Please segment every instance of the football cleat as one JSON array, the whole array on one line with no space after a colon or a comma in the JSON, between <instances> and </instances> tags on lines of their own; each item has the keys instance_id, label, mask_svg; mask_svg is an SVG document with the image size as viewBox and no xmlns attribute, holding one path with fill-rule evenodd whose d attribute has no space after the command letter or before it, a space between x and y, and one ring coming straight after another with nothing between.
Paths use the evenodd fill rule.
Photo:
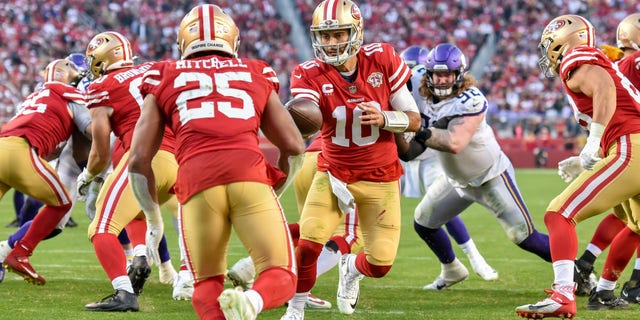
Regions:
<instances>
[{"instance_id":1,"label":"football cleat","mask_svg":"<svg viewBox=\"0 0 640 320\"><path fill-rule=\"evenodd\" d=\"M139 306L137 296L133 293L128 292L124 290L116 290L115 293L104 298L101 301L92 303L85 305L86 310L91 311L122 311L120 312L131 311L136 312L139 310Z\"/></svg>"},{"instance_id":2,"label":"football cleat","mask_svg":"<svg viewBox=\"0 0 640 320\"><path fill-rule=\"evenodd\" d=\"M173 291L172 295L174 300L191 300L194 290L194 282L192 277L190 273L181 271L178 274L174 282L173 287Z\"/></svg>"},{"instance_id":3,"label":"football cleat","mask_svg":"<svg viewBox=\"0 0 640 320\"><path fill-rule=\"evenodd\" d=\"M224 315L227 320L251 320L256 319L257 315L253 306L244 293L241 288L230 288L223 291L222 293L218 298L219 303Z\"/></svg>"},{"instance_id":4,"label":"football cleat","mask_svg":"<svg viewBox=\"0 0 640 320\"><path fill-rule=\"evenodd\" d=\"M310 293L309 292L305 305L307 308L318 309L330 309L333 305L328 301L321 299Z\"/></svg>"},{"instance_id":5,"label":"football cleat","mask_svg":"<svg viewBox=\"0 0 640 320\"><path fill-rule=\"evenodd\" d=\"M487 281L493 281L498 279L498 272L489 265L481 255L469 255L469 261L475 273L479 275L482 278Z\"/></svg>"},{"instance_id":6,"label":"football cleat","mask_svg":"<svg viewBox=\"0 0 640 320\"><path fill-rule=\"evenodd\" d=\"M359 297L360 290L359 285L360 281L365 277L363 275L350 273L348 270L349 261L356 258L356 254L345 254L341 256L339 264L339 278L337 294L337 302L339 311L344 314L352 314L355 310Z\"/></svg>"},{"instance_id":7,"label":"football cleat","mask_svg":"<svg viewBox=\"0 0 640 320\"><path fill-rule=\"evenodd\" d=\"M303 320L304 318L304 310L299 310L292 308L287 308L286 313L279 319L282 320Z\"/></svg>"},{"instance_id":8,"label":"football cleat","mask_svg":"<svg viewBox=\"0 0 640 320\"><path fill-rule=\"evenodd\" d=\"M640 284L636 281L630 280L632 281L625 282L622 289L621 294L621 298L629 302L634 303L640 303Z\"/></svg>"},{"instance_id":9,"label":"football cleat","mask_svg":"<svg viewBox=\"0 0 640 320\"><path fill-rule=\"evenodd\" d=\"M624 299L618 298L614 294L613 290L605 290L597 291L597 288L593 288L591 291L588 302L587 307L588 310L606 310L623 309L629 307L629 302Z\"/></svg>"},{"instance_id":10,"label":"football cleat","mask_svg":"<svg viewBox=\"0 0 640 320\"><path fill-rule=\"evenodd\" d=\"M574 281L577 285L576 294L578 296L589 296L592 288L594 288L597 284L597 278L593 270L593 265L578 259L579 260L575 260L574 267Z\"/></svg>"},{"instance_id":11,"label":"football cleat","mask_svg":"<svg viewBox=\"0 0 640 320\"><path fill-rule=\"evenodd\" d=\"M164 284L168 284L172 285L175 281L177 276L177 272L176 271L171 263L171 259L167 261L163 262L159 265L159 281Z\"/></svg>"},{"instance_id":12,"label":"football cleat","mask_svg":"<svg viewBox=\"0 0 640 320\"><path fill-rule=\"evenodd\" d=\"M459 282L466 280L469 276L469 272L465 266L456 258L452 263L448 264L442 264L442 270L440 274L432 283L427 285L423 287L423 290L443 290L448 288Z\"/></svg>"},{"instance_id":13,"label":"football cleat","mask_svg":"<svg viewBox=\"0 0 640 320\"><path fill-rule=\"evenodd\" d=\"M256 273L255 270L255 266L251 258L252 257L246 257L237 261L227 272L227 276L232 283L234 287L241 287L245 290L251 289L253 284Z\"/></svg>"},{"instance_id":14,"label":"football cleat","mask_svg":"<svg viewBox=\"0 0 640 320\"><path fill-rule=\"evenodd\" d=\"M572 319L576 314L577 308L575 298L575 285L571 286L561 286L553 285L553 289L545 289L545 293L547 293L548 297L534 304L528 304L520 306L516 308L516 314L522 318L533 319L539 319L552 317Z\"/></svg>"},{"instance_id":15,"label":"football cleat","mask_svg":"<svg viewBox=\"0 0 640 320\"><path fill-rule=\"evenodd\" d=\"M6 270L12 272L16 273L22 276L24 280L30 283L37 285L43 285L47 282L43 277L38 274L30 264L28 256L20 256L14 253L15 254L10 253L4 260L3 265Z\"/></svg>"},{"instance_id":16,"label":"football cleat","mask_svg":"<svg viewBox=\"0 0 640 320\"><path fill-rule=\"evenodd\" d=\"M6 240L0 242L0 263L4 261L4 260L9 254L9 253L14 249L10 247L8 241Z\"/></svg>"},{"instance_id":17,"label":"football cleat","mask_svg":"<svg viewBox=\"0 0 640 320\"><path fill-rule=\"evenodd\" d=\"M143 287L151 272L151 268L148 263L146 256L134 256L132 263L128 269L128 275L132 284L135 295L140 295L143 289Z\"/></svg>"}]
</instances>

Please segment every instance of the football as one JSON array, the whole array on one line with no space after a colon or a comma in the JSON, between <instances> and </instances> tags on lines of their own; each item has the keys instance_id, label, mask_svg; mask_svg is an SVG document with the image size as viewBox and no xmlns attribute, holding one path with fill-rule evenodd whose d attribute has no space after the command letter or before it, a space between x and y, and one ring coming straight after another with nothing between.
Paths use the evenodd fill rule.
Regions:
<instances>
[{"instance_id":1,"label":"football","mask_svg":"<svg viewBox=\"0 0 640 320\"><path fill-rule=\"evenodd\" d=\"M285 107L292 117L302 136L306 138L316 133L322 127L322 114L317 104L310 100L302 98L295 98L288 101L285 105Z\"/></svg>"}]
</instances>

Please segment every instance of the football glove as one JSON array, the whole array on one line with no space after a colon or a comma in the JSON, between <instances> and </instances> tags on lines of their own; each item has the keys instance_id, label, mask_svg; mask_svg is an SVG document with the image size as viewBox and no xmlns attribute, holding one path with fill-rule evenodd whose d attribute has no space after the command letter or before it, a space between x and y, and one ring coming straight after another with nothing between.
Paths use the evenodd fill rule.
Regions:
<instances>
[{"instance_id":1,"label":"football glove","mask_svg":"<svg viewBox=\"0 0 640 320\"><path fill-rule=\"evenodd\" d=\"M589 135L587 139L586 143L581 152L579 156L581 160L582 167L587 170L593 170L594 166L602 159L599 156L601 138L605 128L603 125L593 122L590 126Z\"/></svg>"},{"instance_id":2,"label":"football glove","mask_svg":"<svg viewBox=\"0 0 640 320\"><path fill-rule=\"evenodd\" d=\"M159 266L161 262L159 251L159 245L162 238L164 229L163 220L161 219L153 220L155 219L147 219L146 222L147 226L147 230L145 239L146 243L147 257L150 265L155 264Z\"/></svg>"},{"instance_id":3,"label":"football glove","mask_svg":"<svg viewBox=\"0 0 640 320\"><path fill-rule=\"evenodd\" d=\"M77 200L80 201L85 201L87 197L89 189L89 186L95 177L95 176L89 173L85 167L81 174L77 177L76 185L77 195Z\"/></svg>"},{"instance_id":4,"label":"football glove","mask_svg":"<svg viewBox=\"0 0 640 320\"><path fill-rule=\"evenodd\" d=\"M581 173L584 169L581 163L581 158L577 156L573 156L559 162L558 165L558 174L563 180L563 181L567 183L571 181Z\"/></svg>"}]
</instances>

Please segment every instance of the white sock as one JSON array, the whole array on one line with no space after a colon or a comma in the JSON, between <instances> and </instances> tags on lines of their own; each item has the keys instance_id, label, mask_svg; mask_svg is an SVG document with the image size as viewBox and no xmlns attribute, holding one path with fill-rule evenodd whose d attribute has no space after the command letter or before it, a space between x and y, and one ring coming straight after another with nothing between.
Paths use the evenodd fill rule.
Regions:
<instances>
[{"instance_id":1,"label":"white sock","mask_svg":"<svg viewBox=\"0 0 640 320\"><path fill-rule=\"evenodd\" d=\"M119 276L112 280L112 285L115 290L122 290L126 291L130 293L134 293L131 282L128 276Z\"/></svg>"},{"instance_id":2,"label":"white sock","mask_svg":"<svg viewBox=\"0 0 640 320\"><path fill-rule=\"evenodd\" d=\"M357 268L355 264L357 255L353 254L351 254L349 258L347 260L347 271L352 274L355 275L362 275L362 274Z\"/></svg>"},{"instance_id":3,"label":"white sock","mask_svg":"<svg viewBox=\"0 0 640 320\"><path fill-rule=\"evenodd\" d=\"M597 257L602 253L602 249L596 246L591 243L590 242L587 246L586 250L591 252L595 257Z\"/></svg>"},{"instance_id":4,"label":"white sock","mask_svg":"<svg viewBox=\"0 0 640 320\"><path fill-rule=\"evenodd\" d=\"M262 297L261 296L257 291L253 290L248 290L244 292L244 293L253 306L255 311L256 311L256 314L259 314L262 310L264 306L264 302Z\"/></svg>"},{"instance_id":5,"label":"white sock","mask_svg":"<svg viewBox=\"0 0 640 320\"><path fill-rule=\"evenodd\" d=\"M462 244L459 244L460 247L465 254L470 257L472 256L479 255L478 249L477 248L472 238L471 240L471 237L468 241Z\"/></svg>"},{"instance_id":6,"label":"white sock","mask_svg":"<svg viewBox=\"0 0 640 320\"><path fill-rule=\"evenodd\" d=\"M290 300L288 304L288 308L292 308L296 310L303 311L308 297L309 292L304 292L302 293L295 293L294 297Z\"/></svg>"},{"instance_id":7,"label":"white sock","mask_svg":"<svg viewBox=\"0 0 640 320\"><path fill-rule=\"evenodd\" d=\"M553 263L554 276L554 284L561 286L570 286L574 284L573 278L574 270L574 260L559 260Z\"/></svg>"},{"instance_id":8,"label":"white sock","mask_svg":"<svg viewBox=\"0 0 640 320\"><path fill-rule=\"evenodd\" d=\"M319 277L330 270L338 264L341 256L341 252L335 252L331 249L329 249L325 246L322 250L319 256L317 263L317 277Z\"/></svg>"},{"instance_id":9,"label":"white sock","mask_svg":"<svg viewBox=\"0 0 640 320\"><path fill-rule=\"evenodd\" d=\"M145 256L146 258L146 245L143 245L139 244L141 245L136 245L133 250L134 256Z\"/></svg>"},{"instance_id":10,"label":"white sock","mask_svg":"<svg viewBox=\"0 0 640 320\"><path fill-rule=\"evenodd\" d=\"M616 288L617 282L618 281L613 281L607 280L602 277L601 276L598 282L596 291L610 290L614 290Z\"/></svg>"}]
</instances>

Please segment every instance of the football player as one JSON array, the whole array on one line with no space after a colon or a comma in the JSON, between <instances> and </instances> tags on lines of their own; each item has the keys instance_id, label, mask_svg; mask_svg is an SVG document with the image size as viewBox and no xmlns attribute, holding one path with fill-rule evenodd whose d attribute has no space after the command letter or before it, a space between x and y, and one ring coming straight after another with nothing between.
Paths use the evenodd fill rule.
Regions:
<instances>
[{"instance_id":1,"label":"football player","mask_svg":"<svg viewBox=\"0 0 640 320\"><path fill-rule=\"evenodd\" d=\"M563 15L552 19L543 31L539 45L541 55L539 65L544 75L551 78L559 76L575 113L576 120L589 131L587 141L579 156L567 159L561 170L580 174L548 205L544 220L549 232L554 274L554 279L550 296L536 303L523 305L516 308L516 313L524 318L565 317L572 318L576 313L575 284L573 280L574 262L578 248L578 242L575 225L616 206L615 214L625 221L627 227L620 232L613 241L601 280L596 290L592 290L587 307L592 310L603 310L625 308L629 303L615 296L613 292L618 278L629 260L640 243L639 227L640 210L640 181L636 178L640 165L634 155L640 148L640 94L618 67L596 48L596 34L593 25L583 17L576 15Z\"/></svg>"},{"instance_id":2,"label":"football player","mask_svg":"<svg viewBox=\"0 0 640 320\"><path fill-rule=\"evenodd\" d=\"M390 45L385 43L363 44L363 19L357 5L351 1L326 0L320 3L314 10L310 28L315 58L297 66L292 74L291 91L294 98L310 99L318 104L323 116L323 123L319 138L322 142L321 151L317 157L317 171L310 186L300 220L300 238L296 252L298 267L298 282L295 296L289 303L283 319L304 319L304 309L308 294L315 283L318 257L345 214L357 207L358 222L362 231L364 250L357 254L345 254L340 257L337 302L340 313L350 314L354 312L359 296L359 282L364 276L380 278L388 273L395 259L399 242L401 216L399 179L402 173L402 167L397 156L394 138L394 132L416 131L420 125L420 118L416 104L405 84L411 78L411 70Z\"/></svg>"},{"instance_id":3,"label":"football player","mask_svg":"<svg viewBox=\"0 0 640 320\"><path fill-rule=\"evenodd\" d=\"M414 229L441 261L441 272L434 282L424 288L437 290L448 287L467 278L469 272L456 257L447 234L441 227L446 222L457 216L474 203L480 204L489 210L498 220L512 242L548 261L550 257L548 237L536 230L515 182L514 169L509 159L501 149L490 127L486 122L487 100L475 85L475 78L467 72L466 58L460 49L453 44L443 43L431 50L425 60L426 71L419 89L421 111L427 119L427 124L418 131L409 145L402 139L398 139L401 158L411 160L426 148L434 149L444 173L435 179L414 212Z\"/></svg>"},{"instance_id":4,"label":"football player","mask_svg":"<svg viewBox=\"0 0 640 320\"><path fill-rule=\"evenodd\" d=\"M180 226L190 268L196 282L191 304L200 319L255 319L262 310L278 307L291 298L295 289L296 270L290 233L274 187L278 188L286 178L285 172L293 176L304 149L304 141L278 96L279 83L273 69L265 61L236 58L239 41L239 31L232 18L216 5L205 4L193 8L183 18L178 29L177 38L182 60L157 62L146 72L141 88L144 99L141 116L134 132L129 165L129 176L136 198L143 209L152 236L162 235L163 226L154 176L161 169L152 165L152 158L158 149L164 131L175 131L177 142L176 156L179 165L175 191L181 205ZM259 274L251 289L243 292L230 288L223 291L227 248L232 227L249 251ZM269 164L258 144L259 129L280 151L278 169Z\"/></svg>"},{"instance_id":5,"label":"football player","mask_svg":"<svg viewBox=\"0 0 640 320\"><path fill-rule=\"evenodd\" d=\"M640 76L639 67L636 62L640 56L640 13L634 13L624 18L617 27L617 47L604 47L609 50L603 50L608 57L616 62L619 69L631 82L636 88L640 87ZM584 272L576 272L580 275L576 295L580 291L582 283L589 280L588 276L592 270L596 259L612 242L621 232L627 225L614 214L608 215L601 221L585 251L576 262L576 270ZM621 297L629 302L640 303L640 248L638 248L634 268L629 281L625 282L621 291ZM607 282L601 279L596 291L606 289ZM613 270L605 265L605 270ZM603 272L602 276L611 279ZM575 178L572 175L569 179Z\"/></svg>"},{"instance_id":6,"label":"football player","mask_svg":"<svg viewBox=\"0 0 640 320\"><path fill-rule=\"evenodd\" d=\"M420 198L428 191L430 185L439 176L444 174L434 149L427 149L413 160L407 161L402 161L404 173L401 179L404 196ZM498 274L485 260L478 250L465 225L460 217L456 216L445 224L447 230L467 256L474 271L485 280L490 281L498 279ZM411 46L399 53L402 58L412 70L411 80L407 84L419 107L423 105L419 102L424 99L419 93L419 88L426 70L425 66L429 52L427 48L419 46ZM433 283L424 287L425 289L440 290L448 287L442 285L443 279L437 278ZM464 279L469 275L465 267L457 280ZM397 134L396 139L405 139L404 134ZM421 112L426 119L426 112Z\"/></svg>"},{"instance_id":7,"label":"football player","mask_svg":"<svg viewBox=\"0 0 640 320\"><path fill-rule=\"evenodd\" d=\"M60 59L51 62L45 69L44 83L22 103L18 112L0 131L0 167L5 168L0 174L0 199L11 187L20 190L26 195L44 203L44 206L32 221L27 231L16 240L11 251L1 253L4 259L3 265L7 270L21 274L26 281L39 285L45 284L46 280L34 270L29 261L29 257L39 242L47 237L59 233L61 220L68 214L72 206L72 199L58 174L47 161L57 158L62 148L75 130L90 137L91 123L82 93L72 85L80 78L80 73L75 65L68 60ZM8 243L3 243L0 251L7 250Z\"/></svg>"},{"instance_id":8,"label":"football player","mask_svg":"<svg viewBox=\"0 0 640 320\"><path fill-rule=\"evenodd\" d=\"M112 172L105 180L96 201L96 215L88 229L88 236L92 243L97 257L112 283L115 293L98 302L87 304L86 309L92 311L139 311L137 295L142 291L143 286L151 271L149 261L160 265L157 250L161 237L145 239L146 225L140 208L137 204L127 177L128 154L135 125L139 117L142 98L139 91L144 72L151 68L152 62L134 66L132 49L129 40L117 32L110 31L97 34L87 46L86 55L90 73L93 79L87 91L88 106L93 123L93 138L87 166L78 178L78 191L81 196L85 196L89 185L111 162L111 142L110 135L112 131L122 143L124 150L121 161L114 160L115 167ZM167 130L159 151L154 159L159 199L161 205L173 196L170 192L175 182L177 171L177 163L173 155L175 139L170 130ZM134 249L134 256L129 273L126 268L126 257L117 237L125 226ZM148 253L145 243L152 249Z\"/></svg>"}]
</instances>

